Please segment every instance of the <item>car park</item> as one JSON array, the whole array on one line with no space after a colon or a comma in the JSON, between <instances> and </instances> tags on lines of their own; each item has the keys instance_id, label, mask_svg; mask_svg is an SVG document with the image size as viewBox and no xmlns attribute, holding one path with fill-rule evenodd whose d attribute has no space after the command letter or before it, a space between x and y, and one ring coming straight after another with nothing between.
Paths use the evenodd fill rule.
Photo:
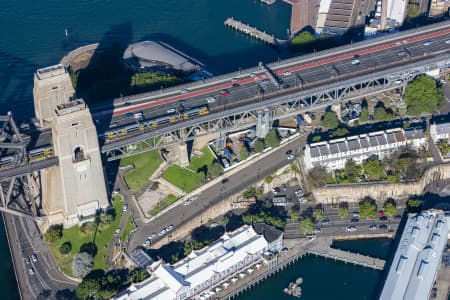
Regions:
<instances>
[{"instance_id":1,"label":"car park","mask_svg":"<svg viewBox=\"0 0 450 300\"><path fill-rule=\"evenodd\" d=\"M357 231L357 228L354 226L348 226L346 229L347 232L353 232Z\"/></svg>"}]
</instances>

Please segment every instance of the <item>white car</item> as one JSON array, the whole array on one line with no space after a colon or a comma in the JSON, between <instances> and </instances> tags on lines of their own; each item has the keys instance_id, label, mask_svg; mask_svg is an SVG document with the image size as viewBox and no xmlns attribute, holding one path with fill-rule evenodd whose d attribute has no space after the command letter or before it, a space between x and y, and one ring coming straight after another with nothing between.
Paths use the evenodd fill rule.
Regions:
<instances>
[{"instance_id":1,"label":"white car","mask_svg":"<svg viewBox=\"0 0 450 300\"><path fill-rule=\"evenodd\" d=\"M156 237L156 233L152 233L152 234L148 236L148 240L152 240Z\"/></svg>"},{"instance_id":2,"label":"white car","mask_svg":"<svg viewBox=\"0 0 450 300\"><path fill-rule=\"evenodd\" d=\"M170 225L166 228L166 232L172 231L174 227L174 225L170 224L172 225Z\"/></svg>"},{"instance_id":3,"label":"white car","mask_svg":"<svg viewBox=\"0 0 450 300\"><path fill-rule=\"evenodd\" d=\"M171 108L167 110L167 113L172 113L176 112L176 109L175 108Z\"/></svg>"},{"instance_id":4,"label":"white car","mask_svg":"<svg viewBox=\"0 0 450 300\"><path fill-rule=\"evenodd\" d=\"M285 76L290 76L292 73L289 71L287 71L282 74Z\"/></svg>"},{"instance_id":5,"label":"white car","mask_svg":"<svg viewBox=\"0 0 450 300\"><path fill-rule=\"evenodd\" d=\"M354 58L355 59L352 59L351 63L353 64L351 65L356 65L360 64L360 60L358 58Z\"/></svg>"},{"instance_id":6,"label":"white car","mask_svg":"<svg viewBox=\"0 0 450 300\"><path fill-rule=\"evenodd\" d=\"M291 160L295 158L296 157L292 154L289 154L287 157L288 160Z\"/></svg>"},{"instance_id":7,"label":"white car","mask_svg":"<svg viewBox=\"0 0 450 300\"><path fill-rule=\"evenodd\" d=\"M302 197L304 194L303 190L301 189L299 189L295 191L295 195L298 197Z\"/></svg>"},{"instance_id":8,"label":"white car","mask_svg":"<svg viewBox=\"0 0 450 300\"><path fill-rule=\"evenodd\" d=\"M28 271L30 275L34 275L35 273L33 268L30 268Z\"/></svg>"},{"instance_id":9,"label":"white car","mask_svg":"<svg viewBox=\"0 0 450 300\"><path fill-rule=\"evenodd\" d=\"M158 234L159 236L163 236L166 232L166 230L164 227Z\"/></svg>"},{"instance_id":10,"label":"white car","mask_svg":"<svg viewBox=\"0 0 450 300\"><path fill-rule=\"evenodd\" d=\"M216 98L212 96L209 96L206 98L208 104L209 103L215 103L216 102Z\"/></svg>"},{"instance_id":11,"label":"white car","mask_svg":"<svg viewBox=\"0 0 450 300\"><path fill-rule=\"evenodd\" d=\"M115 231L116 234L119 234L121 231L120 227L119 229L118 227Z\"/></svg>"},{"instance_id":12,"label":"white car","mask_svg":"<svg viewBox=\"0 0 450 300\"><path fill-rule=\"evenodd\" d=\"M301 197L298 199L300 204L304 204L308 202L307 201L304 197Z\"/></svg>"},{"instance_id":13,"label":"white car","mask_svg":"<svg viewBox=\"0 0 450 300\"><path fill-rule=\"evenodd\" d=\"M234 83L238 81L238 79L236 78L232 78L231 81L232 82Z\"/></svg>"},{"instance_id":14,"label":"white car","mask_svg":"<svg viewBox=\"0 0 450 300\"><path fill-rule=\"evenodd\" d=\"M427 41L422 45L427 46L428 46L432 44L432 42L431 41Z\"/></svg>"},{"instance_id":15,"label":"white car","mask_svg":"<svg viewBox=\"0 0 450 300\"><path fill-rule=\"evenodd\" d=\"M450 40L446 40L445 42L446 44L450 44Z\"/></svg>"},{"instance_id":16,"label":"white car","mask_svg":"<svg viewBox=\"0 0 450 300\"><path fill-rule=\"evenodd\" d=\"M256 77L256 74L254 73L250 73L250 77L252 78Z\"/></svg>"},{"instance_id":17,"label":"white car","mask_svg":"<svg viewBox=\"0 0 450 300\"><path fill-rule=\"evenodd\" d=\"M183 203L184 206L186 206L190 205L192 201L189 199L187 201L186 199Z\"/></svg>"},{"instance_id":18,"label":"white car","mask_svg":"<svg viewBox=\"0 0 450 300\"><path fill-rule=\"evenodd\" d=\"M147 240L141 245L144 247L148 247L150 245L150 241L148 240Z\"/></svg>"},{"instance_id":19,"label":"white car","mask_svg":"<svg viewBox=\"0 0 450 300\"><path fill-rule=\"evenodd\" d=\"M348 226L346 229L347 232L352 232L357 231L357 228L354 226Z\"/></svg>"},{"instance_id":20,"label":"white car","mask_svg":"<svg viewBox=\"0 0 450 300\"><path fill-rule=\"evenodd\" d=\"M185 89L181 89L180 92L182 94L186 94L190 91L188 89L184 88Z\"/></svg>"},{"instance_id":21,"label":"white car","mask_svg":"<svg viewBox=\"0 0 450 300\"><path fill-rule=\"evenodd\" d=\"M126 212L128 210L128 206L126 203L123 208L123 212Z\"/></svg>"}]
</instances>

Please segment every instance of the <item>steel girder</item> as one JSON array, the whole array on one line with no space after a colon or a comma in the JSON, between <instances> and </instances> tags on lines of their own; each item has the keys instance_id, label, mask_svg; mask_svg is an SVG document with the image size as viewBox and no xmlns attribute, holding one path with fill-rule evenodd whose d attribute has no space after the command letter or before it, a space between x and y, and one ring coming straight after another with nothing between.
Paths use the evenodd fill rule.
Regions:
<instances>
[{"instance_id":1,"label":"steel girder","mask_svg":"<svg viewBox=\"0 0 450 300\"><path fill-rule=\"evenodd\" d=\"M105 144L102 148L102 153L106 154L108 161L110 161L156 149L164 148L169 145L189 141L201 136L220 133L224 134L249 128L256 125L258 111L269 110L272 120L290 117L304 112L324 109L333 104L354 100L392 90L405 88L408 82L420 74L443 67L450 66L450 55L444 55L406 65L343 81L336 80L335 82L314 88L264 100L255 99L254 103L184 121L161 128L138 134Z\"/></svg>"}]
</instances>

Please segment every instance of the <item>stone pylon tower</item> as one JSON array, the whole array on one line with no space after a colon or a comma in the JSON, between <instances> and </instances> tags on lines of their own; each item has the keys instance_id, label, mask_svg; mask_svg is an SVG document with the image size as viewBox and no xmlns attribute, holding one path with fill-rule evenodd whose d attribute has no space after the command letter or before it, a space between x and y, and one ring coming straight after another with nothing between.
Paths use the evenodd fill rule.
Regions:
<instances>
[{"instance_id":1,"label":"stone pylon tower","mask_svg":"<svg viewBox=\"0 0 450 300\"><path fill-rule=\"evenodd\" d=\"M61 65L38 70L35 76L35 88L34 88L36 115L43 127L51 127L54 153L59 159L59 165L41 171L42 197L43 209L49 224L63 223L67 228L94 216L98 209L103 209L109 206L106 189L106 184L102 164L96 129L90 113L83 100L79 99L74 100L69 76ZM51 75L41 75L50 69Z\"/></svg>"},{"instance_id":2,"label":"stone pylon tower","mask_svg":"<svg viewBox=\"0 0 450 300\"><path fill-rule=\"evenodd\" d=\"M53 117L53 112L57 105L67 103L75 97L75 93L69 75L63 65L59 64L37 70L34 76L34 84L33 93L36 118L39 120L41 128L49 127L51 126L50 122Z\"/></svg>"}]
</instances>

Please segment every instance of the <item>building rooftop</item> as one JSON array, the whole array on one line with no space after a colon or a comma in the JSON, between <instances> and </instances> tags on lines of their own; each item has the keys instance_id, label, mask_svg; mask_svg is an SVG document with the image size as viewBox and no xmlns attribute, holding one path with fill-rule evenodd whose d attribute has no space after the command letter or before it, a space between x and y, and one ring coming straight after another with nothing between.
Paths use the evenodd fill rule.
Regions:
<instances>
[{"instance_id":1,"label":"building rooftop","mask_svg":"<svg viewBox=\"0 0 450 300\"><path fill-rule=\"evenodd\" d=\"M437 136L438 135L450 134L450 123L442 123L440 124L432 124L431 126L435 128L436 132Z\"/></svg>"},{"instance_id":2,"label":"building rooftop","mask_svg":"<svg viewBox=\"0 0 450 300\"><path fill-rule=\"evenodd\" d=\"M129 45L123 55L123 59L128 62L134 64L138 67L143 69L147 68L168 66L174 69L186 72L189 72L200 69L198 65L192 63L188 58L165 45L161 43L153 41L142 41Z\"/></svg>"},{"instance_id":3,"label":"building rooftop","mask_svg":"<svg viewBox=\"0 0 450 300\"><path fill-rule=\"evenodd\" d=\"M253 225L253 227L256 233L263 235L266 240L270 243L277 240L282 236L283 236L283 232L279 230L274 227L264 223L257 223Z\"/></svg>"},{"instance_id":4,"label":"building rooftop","mask_svg":"<svg viewBox=\"0 0 450 300\"><path fill-rule=\"evenodd\" d=\"M381 294L380 299L428 299L433 286L443 250L446 246L449 230L445 214L441 211L435 210L428 210L410 217L407 221L384 286Z\"/></svg>"}]
</instances>

